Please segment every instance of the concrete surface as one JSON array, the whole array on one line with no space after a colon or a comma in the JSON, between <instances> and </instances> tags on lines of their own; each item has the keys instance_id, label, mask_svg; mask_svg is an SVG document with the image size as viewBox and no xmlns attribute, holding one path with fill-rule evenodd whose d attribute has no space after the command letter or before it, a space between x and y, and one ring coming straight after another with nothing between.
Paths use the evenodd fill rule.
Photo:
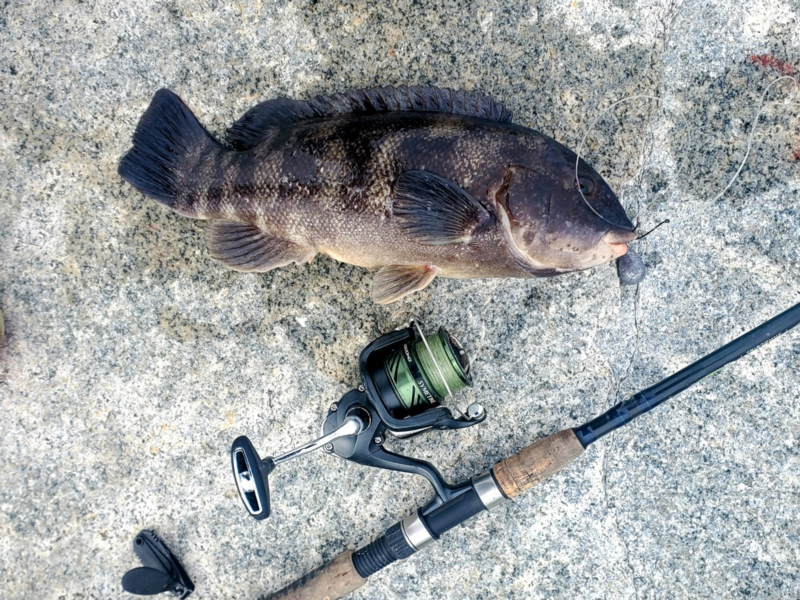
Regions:
<instances>
[{"instance_id":1,"label":"concrete surface","mask_svg":"<svg viewBox=\"0 0 800 600\"><path fill-rule=\"evenodd\" d=\"M415 314L455 332L475 358L476 385L459 402L482 401L490 415L486 423L469 431L432 434L392 446L435 462L452 481L468 477L538 438L579 423L800 300L800 163L792 156L800 141L798 106L771 105L761 119L750 160L728 194L713 202L742 159L762 90L787 66L747 58L767 53L800 69L800 3L774 0L653 1L301 2L33 2L6 2L0 14L0 304L8 332L0 351L0 595L4 598L124 598L119 577L137 565L130 543L140 528L155 528L181 558L196 584L195 598L257 598L281 587L344 550L361 546L430 497L425 481L361 467L320 455L280 466L273 480L274 516L261 524L247 518L234 490L228 459L229 443L247 433L265 455L295 445L316 434L326 407L357 383L356 358L364 344ZM116 165L155 89L169 86L218 134L256 101L283 94L297 97L401 82L481 89L510 105L517 120L576 148L588 121L614 100L630 94L658 95L663 102L627 102L600 122L585 151L646 230L667 217L671 222L637 245L650 271L637 288L620 288L612 266L546 281L438 280L422 293L384 309L369 302L370 273L325 258L258 276L227 271L207 257L200 223L181 218L137 193L116 176ZM795 331L764 347L587 452L578 462L543 486L447 535L441 543L375 576L353 599L800 598L800 334ZM773 100L788 97L789 83L771 93Z\"/></svg>"}]
</instances>

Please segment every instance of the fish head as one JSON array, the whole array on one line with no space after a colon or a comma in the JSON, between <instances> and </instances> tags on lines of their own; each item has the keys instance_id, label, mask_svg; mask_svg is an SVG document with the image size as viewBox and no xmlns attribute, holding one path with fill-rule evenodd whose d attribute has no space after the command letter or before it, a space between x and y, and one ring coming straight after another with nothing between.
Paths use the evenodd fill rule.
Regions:
<instances>
[{"instance_id":1,"label":"fish head","mask_svg":"<svg viewBox=\"0 0 800 600\"><path fill-rule=\"evenodd\" d=\"M507 166L502 183L495 190L494 199L503 217L507 238L519 263L535 274L555 274L585 269L611 261L627 253L627 243L636 238L634 226L611 188L595 170L581 159L576 178L575 153L554 141L543 159L537 160L530 165L521 164Z\"/></svg>"}]
</instances>

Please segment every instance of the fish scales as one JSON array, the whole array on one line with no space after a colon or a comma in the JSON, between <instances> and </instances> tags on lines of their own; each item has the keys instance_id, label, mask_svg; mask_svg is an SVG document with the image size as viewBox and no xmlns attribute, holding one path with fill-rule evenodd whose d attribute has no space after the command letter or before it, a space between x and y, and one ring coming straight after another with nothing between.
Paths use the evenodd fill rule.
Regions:
<instances>
[{"instance_id":1,"label":"fish scales","mask_svg":"<svg viewBox=\"0 0 800 600\"><path fill-rule=\"evenodd\" d=\"M485 171L493 144L479 133L470 141L460 139L465 124L457 117L446 115L402 115L389 122L381 118L344 119L336 123L308 124L297 127L277 145L267 143L246 152L221 153L209 158L209 167L198 172L194 183L196 191L187 195L186 205L198 208L192 216L205 219L233 219L254 223L276 235L302 245L311 244L325 248L359 266L374 268L402 256L403 264L441 263L444 276L457 271L452 266L457 259L477 262L470 255L489 250L507 257L507 276L526 276L503 246L493 243L486 248L476 245L455 245L429 246L408 243L408 238L392 221L392 182L401 172L418 169L429 169L460 182L469 182L469 173ZM469 188L474 194L481 182L477 178ZM496 259L491 268L496 269L503 265Z\"/></svg>"},{"instance_id":2,"label":"fish scales","mask_svg":"<svg viewBox=\"0 0 800 600\"><path fill-rule=\"evenodd\" d=\"M186 217L213 220L205 235L210 255L233 269L261 272L293 262L307 262L317 253L377 271L372 298L389 303L428 285L437 276L461 278L549 276L602 264L624 254L634 228L609 186L582 160L576 187L573 152L543 134L511 123L508 111L488 97L474 94L472 104L463 102L465 92L416 87L412 88L375 88L339 97L321 97L307 102L279 99L256 106L229 130L233 150L218 143L202 127L182 101L169 91L159 91L137 127L133 148L121 161L120 174L138 189ZM430 109L450 106L450 112ZM386 110L390 104L404 110Z\"/></svg>"}]
</instances>

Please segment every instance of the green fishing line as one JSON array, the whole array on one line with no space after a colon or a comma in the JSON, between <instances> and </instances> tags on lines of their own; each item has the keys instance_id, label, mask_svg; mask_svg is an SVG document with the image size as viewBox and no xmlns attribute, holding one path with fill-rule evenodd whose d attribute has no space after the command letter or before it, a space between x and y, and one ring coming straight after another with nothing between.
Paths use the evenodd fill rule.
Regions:
<instances>
[{"instance_id":1,"label":"green fishing line","mask_svg":"<svg viewBox=\"0 0 800 600\"><path fill-rule=\"evenodd\" d=\"M454 393L468 386L470 382L458 354L459 350L455 349L450 336L444 328L440 328L435 334L427 339L430 353L422 340L416 343L415 348L422 371L437 394L443 398L448 395L447 389ZM443 383L443 376L447 386Z\"/></svg>"},{"instance_id":2,"label":"green fishing line","mask_svg":"<svg viewBox=\"0 0 800 600\"><path fill-rule=\"evenodd\" d=\"M448 396L448 387L453 394L471 384L469 359L460 344L441 327L435 334L427 338L428 348L422 339L403 345L402 349L394 352L385 360L384 365L389 380L403 406L412 413L440 403Z\"/></svg>"}]
</instances>

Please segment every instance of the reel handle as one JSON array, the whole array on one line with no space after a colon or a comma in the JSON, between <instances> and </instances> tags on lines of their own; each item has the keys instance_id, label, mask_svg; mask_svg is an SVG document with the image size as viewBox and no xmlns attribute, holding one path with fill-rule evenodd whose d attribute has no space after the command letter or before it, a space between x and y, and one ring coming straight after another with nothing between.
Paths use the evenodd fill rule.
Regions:
<instances>
[{"instance_id":1,"label":"reel handle","mask_svg":"<svg viewBox=\"0 0 800 600\"><path fill-rule=\"evenodd\" d=\"M232 444L231 453L232 468L235 482L240 496L249 514L259 521L270 516L270 502L268 476L278 464L327 446L339 438L357 435L367 428L364 421L356 415L347 417L337 429L330 433L279 456L261 459L250 440L245 436L238 437Z\"/></svg>"},{"instance_id":2,"label":"reel handle","mask_svg":"<svg viewBox=\"0 0 800 600\"><path fill-rule=\"evenodd\" d=\"M268 481L268 475L275 469L275 462L270 456L262 460L255 449L251 441L245 436L240 436L234 440L231 449L232 468L238 492L249 514L259 521L268 517L270 513L270 501Z\"/></svg>"}]
</instances>

